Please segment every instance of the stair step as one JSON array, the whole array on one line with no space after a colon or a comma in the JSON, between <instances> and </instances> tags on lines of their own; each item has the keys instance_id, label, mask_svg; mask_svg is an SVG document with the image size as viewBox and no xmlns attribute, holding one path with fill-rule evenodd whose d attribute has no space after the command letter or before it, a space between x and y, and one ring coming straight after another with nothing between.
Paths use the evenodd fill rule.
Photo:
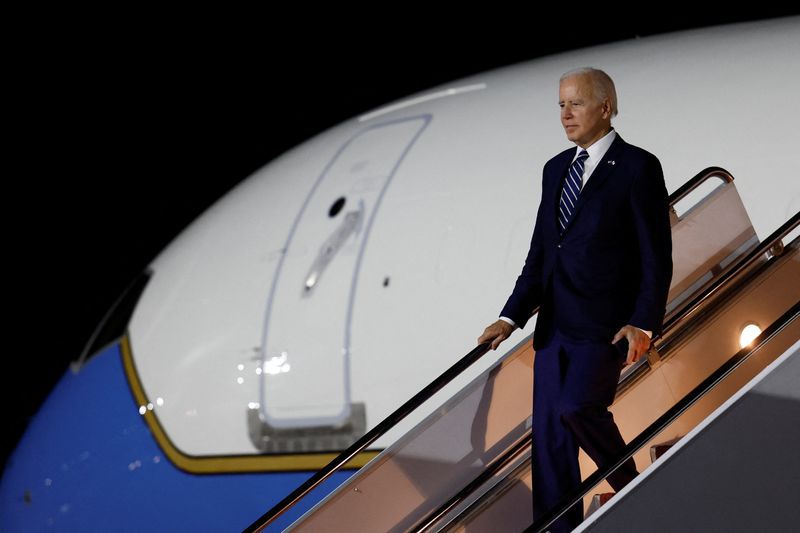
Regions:
<instances>
[{"instance_id":1,"label":"stair step","mask_svg":"<svg viewBox=\"0 0 800 533\"><path fill-rule=\"evenodd\" d=\"M617 493L613 492L609 492L605 493L599 493L594 495L586 512L585 519L598 509L613 497Z\"/></svg>"},{"instance_id":2,"label":"stair step","mask_svg":"<svg viewBox=\"0 0 800 533\"><path fill-rule=\"evenodd\" d=\"M651 462L654 462L660 457L676 443L683 437L681 435L670 440L654 445L650 447L650 456Z\"/></svg>"}]
</instances>

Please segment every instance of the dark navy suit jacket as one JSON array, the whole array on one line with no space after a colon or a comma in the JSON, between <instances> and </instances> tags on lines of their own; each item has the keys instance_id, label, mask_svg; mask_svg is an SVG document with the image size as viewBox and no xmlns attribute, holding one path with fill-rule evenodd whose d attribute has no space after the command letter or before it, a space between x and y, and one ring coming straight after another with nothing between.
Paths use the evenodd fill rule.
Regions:
<instances>
[{"instance_id":1,"label":"dark navy suit jacket","mask_svg":"<svg viewBox=\"0 0 800 533\"><path fill-rule=\"evenodd\" d=\"M671 241L668 198L660 162L653 154L627 143L618 134L580 192L572 217L561 235L557 216L563 182L576 152L574 146L546 162L543 172L542 194L530 247L524 266L512 293L501 313L523 328L537 306L541 306L534 334L534 348L545 346L555 328L575 340L610 341L621 327L628 324L660 334L672 274Z\"/></svg>"}]
</instances>

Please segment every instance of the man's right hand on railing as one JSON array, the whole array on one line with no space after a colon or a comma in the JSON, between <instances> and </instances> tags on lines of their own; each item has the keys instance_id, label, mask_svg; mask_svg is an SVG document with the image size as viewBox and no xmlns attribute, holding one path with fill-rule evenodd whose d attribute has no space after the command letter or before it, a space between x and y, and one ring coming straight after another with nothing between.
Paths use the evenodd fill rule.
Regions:
<instances>
[{"instance_id":1,"label":"man's right hand on railing","mask_svg":"<svg viewBox=\"0 0 800 533\"><path fill-rule=\"evenodd\" d=\"M494 350L514 331L515 327L503 320L498 320L487 327L483 333L478 339L478 344L482 344L486 342L491 342L491 349Z\"/></svg>"}]
</instances>

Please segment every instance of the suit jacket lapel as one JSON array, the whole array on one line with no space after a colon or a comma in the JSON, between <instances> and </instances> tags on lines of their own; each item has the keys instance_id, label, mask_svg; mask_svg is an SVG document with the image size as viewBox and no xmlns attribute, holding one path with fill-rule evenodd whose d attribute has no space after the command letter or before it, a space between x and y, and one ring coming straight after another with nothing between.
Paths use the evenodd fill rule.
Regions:
<instances>
[{"instance_id":1,"label":"suit jacket lapel","mask_svg":"<svg viewBox=\"0 0 800 533\"><path fill-rule=\"evenodd\" d=\"M616 166L616 158L620 155L624 142L618 133L611 145L604 155L602 160L599 162L581 191L576 203L575 208L564 231L566 233L579 215L581 208L592 195L596 191L603 185ZM566 176L566 169L564 173Z\"/></svg>"}]
</instances>

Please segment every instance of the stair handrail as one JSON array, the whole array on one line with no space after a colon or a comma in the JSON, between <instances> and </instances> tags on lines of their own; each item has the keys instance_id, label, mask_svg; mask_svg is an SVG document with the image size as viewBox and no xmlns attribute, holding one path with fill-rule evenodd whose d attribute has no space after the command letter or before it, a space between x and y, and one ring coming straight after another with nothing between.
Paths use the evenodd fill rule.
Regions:
<instances>
[{"instance_id":1,"label":"stair handrail","mask_svg":"<svg viewBox=\"0 0 800 533\"><path fill-rule=\"evenodd\" d=\"M709 300L717 295L727 283L747 269L761 256L768 252L781 243L783 238L800 225L800 211L798 211L768 237L738 261L728 270L719 276L703 291L687 303L680 307L680 311L675 313L671 318L665 321L662 330L662 337L667 332L675 329L690 319L695 318L697 313Z\"/></svg>"}]
</instances>

